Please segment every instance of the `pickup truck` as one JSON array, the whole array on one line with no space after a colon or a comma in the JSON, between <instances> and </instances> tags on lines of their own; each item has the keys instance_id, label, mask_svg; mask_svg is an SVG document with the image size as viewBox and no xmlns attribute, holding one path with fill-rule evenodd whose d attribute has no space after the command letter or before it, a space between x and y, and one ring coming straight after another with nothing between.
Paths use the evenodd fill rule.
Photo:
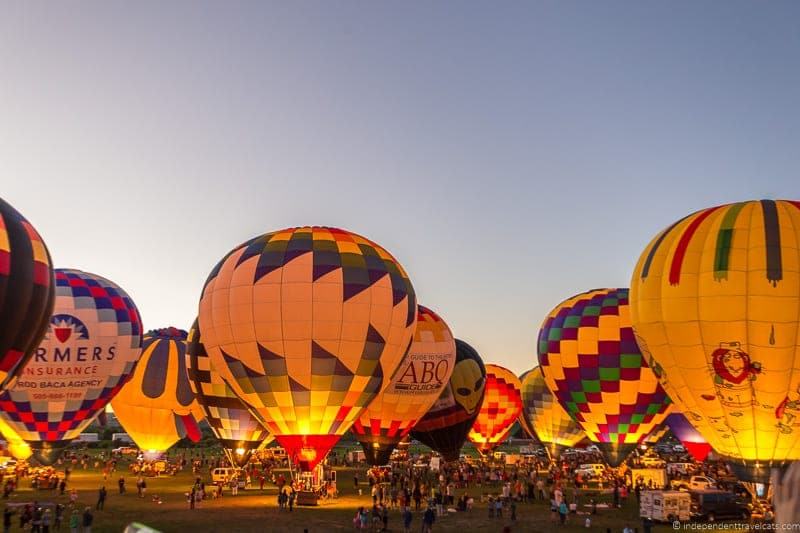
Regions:
<instances>
[{"instance_id":1,"label":"pickup truck","mask_svg":"<svg viewBox=\"0 0 800 533\"><path fill-rule=\"evenodd\" d=\"M712 478L705 476L700 476L696 475L691 477L688 479L676 479L671 481L671 487L675 490L696 490L717 489L717 482Z\"/></svg>"}]
</instances>

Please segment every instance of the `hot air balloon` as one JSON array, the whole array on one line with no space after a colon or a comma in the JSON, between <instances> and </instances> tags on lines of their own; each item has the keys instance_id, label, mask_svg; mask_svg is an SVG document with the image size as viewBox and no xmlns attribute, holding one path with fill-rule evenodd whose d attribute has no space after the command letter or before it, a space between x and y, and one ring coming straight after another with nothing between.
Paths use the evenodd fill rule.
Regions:
<instances>
[{"instance_id":1,"label":"hot air balloon","mask_svg":"<svg viewBox=\"0 0 800 533\"><path fill-rule=\"evenodd\" d=\"M411 346L394 375L387 383L383 390L369 405L360 418L355 421L352 430L364 449L367 462L373 465L383 465L389 462L394 447L408 434L415 423L423 417L438 398L449 381L455 365L456 351L454 339L448 326L438 315L426 307L419 305L416 328Z\"/></svg>"},{"instance_id":2,"label":"hot air balloon","mask_svg":"<svg viewBox=\"0 0 800 533\"><path fill-rule=\"evenodd\" d=\"M11 456L18 460L26 460L32 455L32 451L29 445L23 440L19 436L10 425L1 418L0 419L0 433L7 443L7 449Z\"/></svg>"},{"instance_id":3,"label":"hot air balloon","mask_svg":"<svg viewBox=\"0 0 800 533\"><path fill-rule=\"evenodd\" d=\"M361 414L393 374L410 345L416 323L416 302L413 287L403 268L386 250L359 235L336 228L303 227L277 231L254 238L232 250L212 271L204 287L200 304L199 323L211 361L238 396L264 419L267 428L302 469L312 470Z\"/></svg>"},{"instance_id":4,"label":"hot air balloon","mask_svg":"<svg viewBox=\"0 0 800 533\"><path fill-rule=\"evenodd\" d=\"M521 376L521 385L522 411L520 419L529 434L535 434L554 459L558 459L562 450L569 447L573 447L587 436L580 427L564 410L547 386L541 368L537 366Z\"/></svg>"},{"instance_id":5,"label":"hot air balloon","mask_svg":"<svg viewBox=\"0 0 800 533\"><path fill-rule=\"evenodd\" d=\"M699 462L703 462L712 450L711 446L691 424L689 420L682 414L673 412L667 417L666 422L667 426L695 460Z\"/></svg>"},{"instance_id":6,"label":"hot air balloon","mask_svg":"<svg viewBox=\"0 0 800 533\"><path fill-rule=\"evenodd\" d=\"M561 405L603 452L610 465L618 466L643 438L665 419L671 402L639 350L630 321L627 289L595 289L575 296L559 304L545 319L538 336L538 349L539 361L547 386L555 395Z\"/></svg>"},{"instance_id":7,"label":"hot air balloon","mask_svg":"<svg viewBox=\"0 0 800 533\"><path fill-rule=\"evenodd\" d=\"M641 255L632 278L632 318L643 352L652 360L664 387L692 424L716 451L728 457L733 467L753 480L767 478L765 468L800 459L800 348L797 339L800 297L800 202L763 200L736 203L705 209L681 219L655 237Z\"/></svg>"},{"instance_id":8,"label":"hot air balloon","mask_svg":"<svg viewBox=\"0 0 800 533\"><path fill-rule=\"evenodd\" d=\"M186 436L195 443L201 439L201 433L198 424L203 418L203 414L189 383L186 367L187 332L173 327L147 331L143 338L141 358L132 377L112 400L111 404L118 421L148 459L153 459Z\"/></svg>"},{"instance_id":9,"label":"hot air balloon","mask_svg":"<svg viewBox=\"0 0 800 533\"><path fill-rule=\"evenodd\" d=\"M257 418L251 413L249 409L234 393L212 364L203 344L196 320L189 333L186 355L186 366L190 385L213 433L221 443L231 463L242 467L248 462L253 451L272 438Z\"/></svg>"},{"instance_id":10,"label":"hot air balloon","mask_svg":"<svg viewBox=\"0 0 800 533\"><path fill-rule=\"evenodd\" d=\"M0 410L8 423L34 450L35 457L44 464L51 464L69 441L77 437L125 384L138 360L141 348L141 321L135 305L124 291L113 282L96 275L76 270L56 269L55 274L55 298L54 313L50 319L48 332L12 388L0 395Z\"/></svg>"},{"instance_id":11,"label":"hot air balloon","mask_svg":"<svg viewBox=\"0 0 800 533\"><path fill-rule=\"evenodd\" d=\"M0 391L5 390L12 380L28 361L46 332L53 307L55 290L50 255L42 239L30 223L10 205L0 198Z\"/></svg>"},{"instance_id":12,"label":"hot air balloon","mask_svg":"<svg viewBox=\"0 0 800 533\"><path fill-rule=\"evenodd\" d=\"M492 364L486 364L486 380L484 397L477 417L467 436L480 452L485 455L490 452L507 438L513 425L517 420L522 410L521 389L520 380L510 371L498 365Z\"/></svg>"},{"instance_id":13,"label":"hot air balloon","mask_svg":"<svg viewBox=\"0 0 800 533\"><path fill-rule=\"evenodd\" d=\"M658 443L670 430L666 422L654 427L652 431L647 435L646 435L642 441L645 444L654 445ZM670 414L666 417L669 418Z\"/></svg>"},{"instance_id":14,"label":"hot air balloon","mask_svg":"<svg viewBox=\"0 0 800 533\"><path fill-rule=\"evenodd\" d=\"M412 430L411 436L442 455L446 461L458 461L461 448L465 441L468 433L478 415L485 391L486 371L483 361L475 349L461 339L455 339L456 351L455 366L449 381L438 399Z\"/></svg>"}]
</instances>

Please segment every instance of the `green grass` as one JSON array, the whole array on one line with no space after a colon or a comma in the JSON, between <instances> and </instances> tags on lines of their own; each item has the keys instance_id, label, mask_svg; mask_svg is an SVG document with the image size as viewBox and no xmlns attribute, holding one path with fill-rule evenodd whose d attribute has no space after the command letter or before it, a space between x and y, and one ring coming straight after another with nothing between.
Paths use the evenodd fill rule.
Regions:
<instances>
[{"instance_id":1,"label":"green grass","mask_svg":"<svg viewBox=\"0 0 800 533\"><path fill-rule=\"evenodd\" d=\"M362 481L364 496L359 496L353 486L353 469L337 468L341 495L338 499L313 507L296 507L293 513L279 511L277 504L277 489L269 484L263 492L257 488L241 491L235 498L227 491L222 499L203 501L199 509L189 510L184 494L192 485L194 478L190 470L171 477L147 478L147 498L137 498L135 486L136 478L125 470L127 493L119 496L117 488L119 472L104 483L109 491L104 511L95 511L94 532L120 532L130 521L139 521L164 532L229 532L260 531L291 532L320 532L353 530L352 520L359 506L372 506L367 485ZM517 505L518 520L513 524L507 516L502 519L489 519L486 504L479 502L481 488L473 488L468 491L476 500L476 508L466 513L455 513L437 520L433 531L502 531L504 525L512 525L512 531L538 532L565 531L587 531L583 526L585 516L571 516L565 528L550 522L549 504L541 502ZM642 528L633 499L623 510L601 510L599 515L592 517L592 531L603 531L607 528L619 533L626 525ZM72 486L79 490L79 510L88 505L94 508L99 487L104 484L101 471L90 469L85 471L78 468L73 471L67 493ZM55 491L44 490L34 491L26 478L9 502L57 502L69 504L68 494L60 498ZM391 511L389 525L390 531L403 531L399 511ZM420 531L421 514L415 514L412 531ZM151 502L152 494L158 494L163 501L161 505ZM19 531L17 516L11 531ZM359 470L360 480L366 479L364 470ZM499 488L491 489L484 487L486 491L498 492ZM208 474L203 474L203 480L210 481ZM601 501L607 501L609 496L602 496ZM69 531L65 524L61 531ZM670 526L658 530L671 530Z\"/></svg>"}]
</instances>

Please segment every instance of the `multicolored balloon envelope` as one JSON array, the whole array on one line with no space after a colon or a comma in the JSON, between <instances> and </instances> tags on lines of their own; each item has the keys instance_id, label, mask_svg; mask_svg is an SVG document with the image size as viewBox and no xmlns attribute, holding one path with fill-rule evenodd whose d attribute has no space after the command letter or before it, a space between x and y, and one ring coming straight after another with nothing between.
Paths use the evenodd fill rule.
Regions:
<instances>
[{"instance_id":1,"label":"multicolored balloon envelope","mask_svg":"<svg viewBox=\"0 0 800 533\"><path fill-rule=\"evenodd\" d=\"M477 351L464 341L455 338L456 354L455 366L448 383L437 400L430 409L414 427L411 433L412 437L425 444L442 455L446 461L457 461L469 431L478 415L485 391L486 369L482 360Z\"/></svg>"},{"instance_id":2,"label":"multicolored balloon envelope","mask_svg":"<svg viewBox=\"0 0 800 533\"><path fill-rule=\"evenodd\" d=\"M283 230L259 236L235 248L217 264L207 280L200 303L199 324L211 361L238 396L260 415L290 457L303 469L312 469L348 429L381 390L385 380L392 376L410 345L416 323L416 300L412 284L400 264L382 247L356 234L335 228L303 227Z\"/></svg>"},{"instance_id":3,"label":"multicolored balloon envelope","mask_svg":"<svg viewBox=\"0 0 800 533\"><path fill-rule=\"evenodd\" d=\"M510 371L498 365L492 364L486 364L486 380L484 397L477 417L467 436L470 440L483 455L490 452L507 438L512 427L519 417L522 411L521 388L520 380Z\"/></svg>"},{"instance_id":4,"label":"multicolored balloon envelope","mask_svg":"<svg viewBox=\"0 0 800 533\"><path fill-rule=\"evenodd\" d=\"M547 387L541 368L537 366L521 376L521 387L522 409L520 421L524 429L531 435L535 435L548 450L551 456L557 459L560 455L561 450L568 447L573 447L587 436L578 424L566 413L553 394Z\"/></svg>"},{"instance_id":5,"label":"multicolored balloon envelope","mask_svg":"<svg viewBox=\"0 0 800 533\"><path fill-rule=\"evenodd\" d=\"M734 467L749 469L754 477L766 467L800 459L800 344L797 340L800 314L800 202L764 200L723 205L699 211L676 222L654 238L641 255L632 278L632 318L643 352L651 359L666 390L692 424L717 452L728 457Z\"/></svg>"},{"instance_id":6,"label":"multicolored balloon envelope","mask_svg":"<svg viewBox=\"0 0 800 533\"><path fill-rule=\"evenodd\" d=\"M204 416L189 383L186 367L187 332L173 327L148 331L143 338L141 359L132 377L111 402L112 408L120 424L144 453L146 458L154 458L185 437L195 442L200 441L201 433L198 424Z\"/></svg>"},{"instance_id":7,"label":"multicolored balloon envelope","mask_svg":"<svg viewBox=\"0 0 800 533\"><path fill-rule=\"evenodd\" d=\"M230 387L211 363L202 341L198 323L195 321L188 335L188 345L186 353L186 364L190 386L199 404L212 431L222 445L232 463L242 467L248 462L253 451L261 446L264 442L273 440L269 433L243 402L235 395Z\"/></svg>"},{"instance_id":8,"label":"multicolored balloon envelope","mask_svg":"<svg viewBox=\"0 0 800 533\"><path fill-rule=\"evenodd\" d=\"M44 464L51 464L68 442L77 437L120 390L129 378L139 358L142 339L139 313L133 302L121 288L105 278L77 270L58 269L54 272L56 289L54 313L50 319L47 333L13 387L0 396L0 410L8 423L34 450L35 457Z\"/></svg>"},{"instance_id":9,"label":"multicolored balloon envelope","mask_svg":"<svg viewBox=\"0 0 800 533\"><path fill-rule=\"evenodd\" d=\"M671 402L642 355L636 342L629 316L628 289L595 289L575 296L559 304L545 319L538 336L539 363L548 387L568 414L581 426L591 441L596 442L611 466L618 466L643 438L665 419Z\"/></svg>"},{"instance_id":10,"label":"multicolored balloon envelope","mask_svg":"<svg viewBox=\"0 0 800 533\"><path fill-rule=\"evenodd\" d=\"M13 378L19 373L30 358L46 332L53 307L55 291L50 255L42 239L30 223L10 205L0 198L0 391L5 390Z\"/></svg>"},{"instance_id":11,"label":"multicolored balloon envelope","mask_svg":"<svg viewBox=\"0 0 800 533\"><path fill-rule=\"evenodd\" d=\"M712 447L692 425L688 419L682 414L673 412L666 418L666 424L671 431L696 461L703 462L712 450Z\"/></svg>"},{"instance_id":12,"label":"multicolored balloon envelope","mask_svg":"<svg viewBox=\"0 0 800 533\"><path fill-rule=\"evenodd\" d=\"M367 462L373 465L384 465L389 462L393 449L410 431L414 424L424 416L438 398L449 381L455 365L456 355L455 341L447 324L435 313L419 304L416 329L411 346L392 378L352 427L353 432L365 451Z\"/></svg>"}]
</instances>

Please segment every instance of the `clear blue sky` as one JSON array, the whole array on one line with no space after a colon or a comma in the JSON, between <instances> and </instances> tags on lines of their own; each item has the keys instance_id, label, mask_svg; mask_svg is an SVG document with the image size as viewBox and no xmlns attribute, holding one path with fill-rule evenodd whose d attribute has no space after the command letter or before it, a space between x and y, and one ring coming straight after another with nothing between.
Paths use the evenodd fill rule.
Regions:
<instances>
[{"instance_id":1,"label":"clear blue sky","mask_svg":"<svg viewBox=\"0 0 800 533\"><path fill-rule=\"evenodd\" d=\"M360 233L386 246L408 269L421 302L443 314L457 336L475 345L486 359L520 372L535 364L535 335L545 314L562 299L592 287L627 286L637 256L655 233L686 213L713 204L767 196L800 199L800 2L347 2L205 3L187 2L7 3L0 20L0 195L21 210L44 235L57 266L79 268L103 275L122 285L138 304L147 328L191 324L204 279L219 258L239 242L266 231L302 224L336 225Z\"/></svg>"}]
</instances>

